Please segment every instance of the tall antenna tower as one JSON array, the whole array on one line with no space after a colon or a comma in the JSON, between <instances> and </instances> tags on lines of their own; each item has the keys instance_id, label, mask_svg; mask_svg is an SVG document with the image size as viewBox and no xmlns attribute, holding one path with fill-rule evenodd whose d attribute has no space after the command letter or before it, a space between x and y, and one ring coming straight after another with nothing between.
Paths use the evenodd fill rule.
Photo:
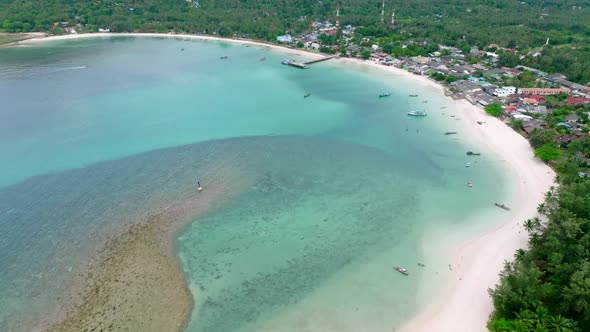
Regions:
<instances>
[{"instance_id":1,"label":"tall antenna tower","mask_svg":"<svg viewBox=\"0 0 590 332\"><path fill-rule=\"evenodd\" d=\"M339 5L337 5L336 8L336 20L335 24L337 31L339 28L339 20L340 16L339 11Z\"/></svg>"},{"instance_id":2,"label":"tall antenna tower","mask_svg":"<svg viewBox=\"0 0 590 332\"><path fill-rule=\"evenodd\" d=\"M385 23L384 22L384 11L385 1L383 0L382 4L381 19L381 24Z\"/></svg>"},{"instance_id":3,"label":"tall antenna tower","mask_svg":"<svg viewBox=\"0 0 590 332\"><path fill-rule=\"evenodd\" d=\"M395 27L395 8L392 12L391 21L390 27L393 28Z\"/></svg>"}]
</instances>

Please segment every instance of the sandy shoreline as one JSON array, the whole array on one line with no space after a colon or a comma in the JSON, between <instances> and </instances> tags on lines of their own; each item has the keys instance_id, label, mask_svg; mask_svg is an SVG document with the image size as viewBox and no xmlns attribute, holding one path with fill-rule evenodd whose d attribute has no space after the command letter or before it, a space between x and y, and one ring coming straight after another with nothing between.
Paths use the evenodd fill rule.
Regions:
<instances>
[{"instance_id":1,"label":"sandy shoreline","mask_svg":"<svg viewBox=\"0 0 590 332\"><path fill-rule=\"evenodd\" d=\"M402 331L410 332L417 331L441 331L468 332L487 331L486 325L493 308L493 304L487 290L497 284L504 260L511 260L516 250L527 246L527 235L522 226L522 222L537 215L536 207L544 200L544 195L554 183L555 174L552 169L534 157L532 149L527 140L499 120L488 115L481 109L462 100L454 102L465 124L464 128L474 144L495 155L495 159L501 161L503 170L510 174L511 185L515 186L515 201L506 202L511 208L501 220L496 220L497 226L484 234L464 242L452 248L450 254L452 269L447 284L441 292L436 302L405 325ZM484 125L478 125L476 121L484 121Z\"/></svg>"},{"instance_id":2,"label":"sandy shoreline","mask_svg":"<svg viewBox=\"0 0 590 332\"><path fill-rule=\"evenodd\" d=\"M246 45L267 47L285 54L294 54L300 56L306 56L315 59L324 57L324 55L299 49L292 49L277 45L271 44L245 39L240 39L222 38L211 36L200 35L178 34L141 33L91 33L87 34L80 34L62 35L29 39L22 41L13 43L13 45L25 45L34 43L50 41L71 40L86 38L97 38L101 37L105 38L116 37L150 37L167 38L186 39L206 41L218 41L229 42Z\"/></svg>"},{"instance_id":3,"label":"sandy shoreline","mask_svg":"<svg viewBox=\"0 0 590 332\"><path fill-rule=\"evenodd\" d=\"M523 221L538 215L537 206L544 201L544 195L554 183L555 174L552 169L534 157L533 151L527 140L497 118L487 115L484 110L464 100L452 100L458 116L462 119L462 132L472 144L492 154L494 159L500 161L504 172L509 173L510 183L506 186L515 186L515 201L506 202L512 209L499 220L495 220L496 227L479 236L452 247L449 253L450 264L454 267L443 288L432 305L428 306L400 329L404 332L462 332L487 331L486 325L493 308L493 304L488 292L498 281L505 260L511 260L517 249L527 247L528 236L522 225ZM444 87L424 76L416 75L402 69L385 66L371 62L347 58L335 60L343 63L366 66L419 82L444 94ZM432 247L432 239L424 239L425 252L438 250ZM479 121L486 122L482 125L476 124Z\"/></svg>"},{"instance_id":4,"label":"sandy shoreline","mask_svg":"<svg viewBox=\"0 0 590 332\"><path fill-rule=\"evenodd\" d=\"M487 290L497 284L504 260L511 260L517 249L527 247L528 236L522 225L523 221L538 215L537 206L544 201L544 195L554 183L555 174L552 169L534 157L533 151L527 140L497 118L487 115L484 110L464 100L452 100L458 116L463 120L461 129L472 145L480 147L487 152L492 154L494 159L500 161L503 171L507 173L511 183L506 186L514 186L516 201L504 202L512 208L503 218L495 221L496 227L477 237L453 246L449 253L450 263L453 267L447 283L436 297L434 304L428 306L400 329L404 332L462 332L487 331L486 325L493 308L493 304ZM347 58L339 58L339 62L366 66L419 82L425 86L444 93L444 87L424 76L416 75L399 68L385 66L371 62ZM436 250L432 245L432 239L424 239L424 246L426 252ZM478 120L486 123L481 125L477 124Z\"/></svg>"},{"instance_id":5,"label":"sandy shoreline","mask_svg":"<svg viewBox=\"0 0 590 332\"><path fill-rule=\"evenodd\" d=\"M437 301L405 325L402 330L410 332L415 331L487 331L486 324L489 315L494 308L486 290L499 280L498 274L501 270L503 261L512 258L516 249L526 246L527 236L521 226L523 221L536 215L536 207L544 199L544 194L552 184L555 175L551 169L538 160L534 159L532 150L526 140L500 121L487 115L479 108L464 101L454 101L455 108L461 116L465 133L472 143L493 154L496 160L502 161L504 171L509 173L516 191L516 202L507 202L512 208L502 219L495 222L498 226L483 235L460 244L451 249L450 256L452 266L460 267L453 270ZM289 53L312 58L322 57L323 55L298 49L290 49L275 45L240 39L227 39L208 36L173 34L100 33L94 34L71 35L32 39L16 43L16 45L24 45L41 41L120 36L136 36L182 38L201 40L223 41L267 47L282 53ZM404 70L350 58L341 58L334 61L346 65L366 66L419 82L443 93L443 87L425 77L412 74ZM478 125L475 121L485 121L484 125Z\"/></svg>"}]
</instances>

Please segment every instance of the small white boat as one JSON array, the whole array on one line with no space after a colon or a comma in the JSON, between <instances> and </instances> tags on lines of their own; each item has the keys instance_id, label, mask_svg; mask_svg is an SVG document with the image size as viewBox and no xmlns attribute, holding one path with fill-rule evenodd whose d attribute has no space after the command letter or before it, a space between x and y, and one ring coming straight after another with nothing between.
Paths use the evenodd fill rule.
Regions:
<instances>
[{"instance_id":1,"label":"small white boat","mask_svg":"<svg viewBox=\"0 0 590 332\"><path fill-rule=\"evenodd\" d=\"M425 111L421 110L412 110L414 111L409 111L407 114L410 116L427 116L427 113Z\"/></svg>"},{"instance_id":2,"label":"small white boat","mask_svg":"<svg viewBox=\"0 0 590 332\"><path fill-rule=\"evenodd\" d=\"M471 163L470 165L470 162L467 162L465 166L466 167L470 167Z\"/></svg>"},{"instance_id":3,"label":"small white boat","mask_svg":"<svg viewBox=\"0 0 590 332\"><path fill-rule=\"evenodd\" d=\"M471 181L470 180L467 184L468 187L472 187L473 185Z\"/></svg>"},{"instance_id":4,"label":"small white boat","mask_svg":"<svg viewBox=\"0 0 590 332\"><path fill-rule=\"evenodd\" d=\"M404 268L397 266L394 265L393 268L397 271L405 275L409 275L409 272Z\"/></svg>"}]
</instances>

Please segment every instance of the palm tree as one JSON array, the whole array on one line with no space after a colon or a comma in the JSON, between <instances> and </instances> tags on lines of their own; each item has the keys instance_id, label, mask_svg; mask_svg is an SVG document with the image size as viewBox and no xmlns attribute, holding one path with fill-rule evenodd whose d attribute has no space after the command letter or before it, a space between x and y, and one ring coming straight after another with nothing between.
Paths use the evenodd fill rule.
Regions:
<instances>
[{"instance_id":1,"label":"palm tree","mask_svg":"<svg viewBox=\"0 0 590 332\"><path fill-rule=\"evenodd\" d=\"M548 310L544 307L542 306L538 306L535 312L535 313L537 321L537 325L544 326L548 317L550 317L549 314Z\"/></svg>"},{"instance_id":2,"label":"palm tree","mask_svg":"<svg viewBox=\"0 0 590 332\"><path fill-rule=\"evenodd\" d=\"M545 203L540 203L537 208L537 212L540 214L545 214Z\"/></svg>"},{"instance_id":3,"label":"palm tree","mask_svg":"<svg viewBox=\"0 0 590 332\"><path fill-rule=\"evenodd\" d=\"M559 332L572 332L573 330L573 325L571 320L559 315L556 316L549 316L546 320L546 325L549 329L550 331Z\"/></svg>"},{"instance_id":4,"label":"palm tree","mask_svg":"<svg viewBox=\"0 0 590 332\"><path fill-rule=\"evenodd\" d=\"M512 332L528 332L532 331L528 324L525 322L518 320L514 320L516 321L512 321L512 326L511 326L509 331ZM505 330L504 330L502 331L507 331Z\"/></svg>"},{"instance_id":5,"label":"palm tree","mask_svg":"<svg viewBox=\"0 0 590 332\"><path fill-rule=\"evenodd\" d=\"M537 316L532 311L528 310L524 310L516 314L517 320L521 322L527 326L530 329L534 330L537 324Z\"/></svg>"},{"instance_id":6,"label":"palm tree","mask_svg":"<svg viewBox=\"0 0 590 332\"><path fill-rule=\"evenodd\" d=\"M524 249L520 248L518 249L517 249L515 254L514 256L516 260L518 260L522 261L526 253L526 251Z\"/></svg>"},{"instance_id":7,"label":"palm tree","mask_svg":"<svg viewBox=\"0 0 590 332\"><path fill-rule=\"evenodd\" d=\"M533 219L527 219L523 224L524 227L527 232L532 233L534 229L534 224L532 220Z\"/></svg>"}]
</instances>

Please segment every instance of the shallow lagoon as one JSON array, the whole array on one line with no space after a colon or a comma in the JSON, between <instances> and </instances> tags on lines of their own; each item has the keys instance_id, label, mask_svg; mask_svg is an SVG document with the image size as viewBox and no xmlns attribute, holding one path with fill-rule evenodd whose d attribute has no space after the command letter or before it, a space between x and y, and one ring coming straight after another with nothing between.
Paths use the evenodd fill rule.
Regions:
<instances>
[{"instance_id":1,"label":"shallow lagoon","mask_svg":"<svg viewBox=\"0 0 590 332\"><path fill-rule=\"evenodd\" d=\"M27 48L0 49L0 93L4 106L0 111L0 224L2 263L0 282L1 305L0 326L15 327L28 313L42 313L59 294L73 269L81 265L99 241L90 240L97 234L108 234L153 207L171 204L191 190L195 179L207 183L224 180L229 163L256 184L219 209L198 219L179 234L177 250L195 298L195 307L189 327L189 331L316 330L388 330L409 317L421 303L415 295L422 283L438 283L446 265L442 260L419 270L415 263L434 260L421 251L420 242L426 231L467 226L471 217L489 208L490 202L504 191L495 184L504 180L494 162L483 157L475 159L467 170L465 151L472 149L463 136L443 136L444 131L460 130L444 97L406 80L376 78L373 72L348 70L340 64L325 62L303 71L278 64L286 56L263 47L161 38L110 38L46 43ZM422 107L431 113L427 118L409 118L406 111ZM398 263L412 270L409 278L393 272L390 264ZM392 97L378 99L378 93L392 91ZM478 185L469 190L464 184L471 179ZM419 93L421 98L407 98L410 93Z\"/></svg>"}]
</instances>

